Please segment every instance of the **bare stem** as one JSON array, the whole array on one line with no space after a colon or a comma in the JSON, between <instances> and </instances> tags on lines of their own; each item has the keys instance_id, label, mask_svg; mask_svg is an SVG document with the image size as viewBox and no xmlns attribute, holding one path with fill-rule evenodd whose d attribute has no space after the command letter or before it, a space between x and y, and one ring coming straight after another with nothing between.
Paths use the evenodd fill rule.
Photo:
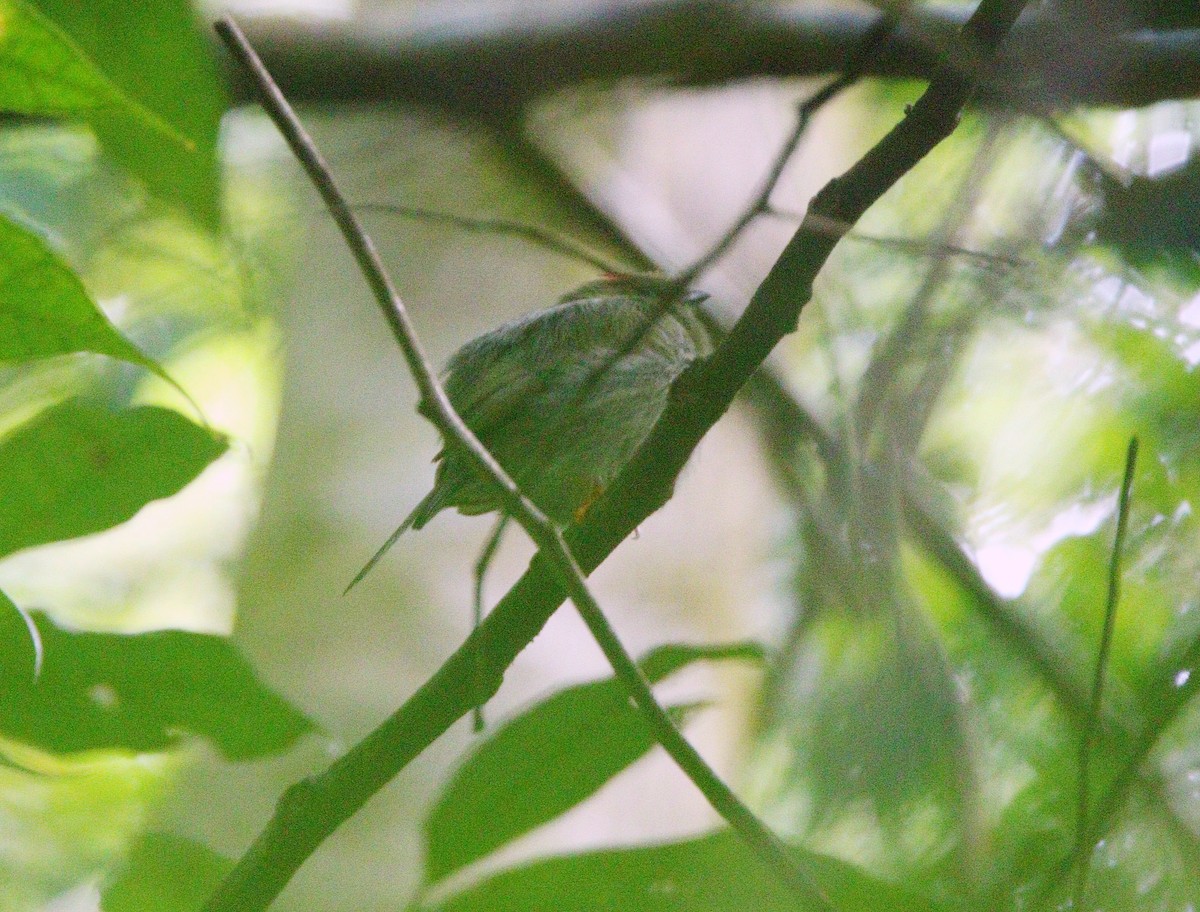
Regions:
<instances>
[{"instance_id":1,"label":"bare stem","mask_svg":"<svg viewBox=\"0 0 1200 912\"><path fill-rule=\"evenodd\" d=\"M940 256L958 256L977 261L982 264L997 267L1012 268L1031 267L1031 262L1018 257L992 253L958 245L907 237L877 235L854 230L846 223L816 215L800 213L772 206L763 214L799 223L807 219L814 231L822 231L849 240L907 252L917 255Z\"/></svg>"},{"instance_id":2,"label":"bare stem","mask_svg":"<svg viewBox=\"0 0 1200 912\"><path fill-rule=\"evenodd\" d=\"M354 209L360 212L376 212L433 223L441 223L468 231L510 235L524 239L544 248L595 267L603 272L618 273L622 271L621 267L573 240L538 226L504 218L463 216L434 209L403 204L381 203L365 203L354 205Z\"/></svg>"},{"instance_id":3,"label":"bare stem","mask_svg":"<svg viewBox=\"0 0 1200 912\"><path fill-rule=\"evenodd\" d=\"M1134 436L1129 443L1118 503L1116 531L1110 560L1104 618L1089 706L1080 738L1080 746L1076 836L1074 854L1077 865L1073 908L1080 909L1089 873L1091 851L1094 843L1089 833L1090 758L1102 707L1102 699L1109 660L1120 590L1121 559L1128 522L1131 491L1138 449L1138 440Z\"/></svg>"},{"instance_id":4,"label":"bare stem","mask_svg":"<svg viewBox=\"0 0 1200 912\"><path fill-rule=\"evenodd\" d=\"M778 152L756 196L720 239L691 266L683 271L677 281L682 288L688 286L722 256L755 218L770 211L770 198L806 131L813 116L830 101L861 78L870 50L878 46L892 31L896 20L890 15L882 15L869 31L842 73L833 79L807 99L799 106L793 130Z\"/></svg>"}]
</instances>

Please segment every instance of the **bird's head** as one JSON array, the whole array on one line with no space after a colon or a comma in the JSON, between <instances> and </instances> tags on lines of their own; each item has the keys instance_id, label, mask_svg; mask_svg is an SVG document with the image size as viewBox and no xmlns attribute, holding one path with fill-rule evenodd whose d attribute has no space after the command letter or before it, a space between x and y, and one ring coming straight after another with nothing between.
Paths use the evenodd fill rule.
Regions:
<instances>
[{"instance_id":1,"label":"bird's head","mask_svg":"<svg viewBox=\"0 0 1200 912\"><path fill-rule=\"evenodd\" d=\"M587 282L562 296L560 303L607 297L623 296L660 300L676 294L682 303L697 304L709 298L705 292L682 289L674 279L656 274L618 274L610 273L600 278Z\"/></svg>"}]
</instances>

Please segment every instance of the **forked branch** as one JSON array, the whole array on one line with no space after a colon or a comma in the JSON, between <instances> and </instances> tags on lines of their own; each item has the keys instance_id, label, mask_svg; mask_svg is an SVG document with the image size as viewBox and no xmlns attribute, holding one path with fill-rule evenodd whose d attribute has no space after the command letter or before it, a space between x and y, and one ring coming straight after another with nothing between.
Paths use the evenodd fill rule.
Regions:
<instances>
[{"instance_id":1,"label":"forked branch","mask_svg":"<svg viewBox=\"0 0 1200 912\"><path fill-rule=\"evenodd\" d=\"M846 174L827 185L813 201L803 223L751 300L749 307L710 360L696 365L678 381L664 415L636 456L592 508L581 526L567 530L568 552L554 527L540 525L538 514L455 417L410 330L396 294L381 272L371 282L394 328L411 336L401 343L427 402L476 458L482 471L489 467L512 515L525 526L540 548L529 569L464 645L394 714L319 777L293 786L282 798L276 815L206 907L206 912L254 912L265 909L318 844L452 724L489 696L479 688L498 688L502 672L568 596L582 610L592 602L580 574L590 572L669 495L674 480L699 440L726 410L737 392L783 336L794 329L818 272L841 236L828 230L829 224L852 226L869 207L954 129L973 83L956 71L944 70L903 120ZM991 60L1025 4L1023 0L983 0L962 29L979 60ZM757 819L736 817L736 803L725 817L766 857L774 855L792 872L791 860L768 830L754 843ZM377 268L378 257L363 236L351 245L367 272ZM345 231L357 224L343 201L339 223ZM286 102L272 84L269 104L287 111ZM487 680L480 674L476 659L481 650L488 660ZM673 728L654 732L669 744ZM222 34L233 35L233 23L226 23ZM806 877L791 882L808 890ZM694 752L680 736L678 748Z\"/></svg>"},{"instance_id":2,"label":"forked branch","mask_svg":"<svg viewBox=\"0 0 1200 912\"><path fill-rule=\"evenodd\" d=\"M737 797L686 740L654 697L650 685L620 642L588 588L585 579L556 526L529 501L454 410L425 353L401 297L391 281L371 239L336 186L330 170L283 95L235 22L227 17L218 22L215 29L238 61L255 80L264 108L280 130L326 204L363 273L418 386L426 414L448 444L468 453L478 473L493 486L506 514L517 521L537 545L556 582L571 599L654 736L714 808L762 860L811 908L830 911L832 907L809 873L798 866L779 840ZM288 790L281 800L275 818L206 904L206 912L250 912L266 908L302 862L321 841L403 767L377 751L372 734L353 751L354 758ZM475 684L482 676L478 660L485 641L473 635L466 645L474 645L475 663L466 679ZM495 683L513 658L509 656L492 672Z\"/></svg>"}]
</instances>

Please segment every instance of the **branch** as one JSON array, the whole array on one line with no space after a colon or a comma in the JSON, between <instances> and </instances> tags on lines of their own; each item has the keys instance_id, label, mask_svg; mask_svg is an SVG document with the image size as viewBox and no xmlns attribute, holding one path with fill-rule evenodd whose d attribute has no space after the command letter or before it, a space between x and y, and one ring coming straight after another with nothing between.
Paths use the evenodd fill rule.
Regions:
<instances>
[{"instance_id":1,"label":"branch","mask_svg":"<svg viewBox=\"0 0 1200 912\"><path fill-rule=\"evenodd\" d=\"M969 84L953 73L938 77L902 121L842 177L829 182L812 200L806 218L752 298L746 310L711 358L694 366L681 377L660 422L629 465L590 512L586 524L568 539L584 567L600 560L669 496L673 481L699 440L727 409L733 397L783 336L795 329L802 308L810 298L813 280L839 239L828 231L828 224L854 224L865 211L944 138L952 132L970 91ZM983 52L993 51L1024 5L1020 0L984 0L964 29L964 37L978 42Z\"/></svg>"},{"instance_id":2,"label":"branch","mask_svg":"<svg viewBox=\"0 0 1200 912\"><path fill-rule=\"evenodd\" d=\"M557 90L588 83L628 79L700 87L751 79L813 77L841 73L878 18L874 11L814 10L810 7L734 0L645 0L637 3L552 5L512 17L465 17L455 8L453 21L426 15L411 27L261 19L248 32L289 97L298 102L378 102L419 105L492 120L511 117L531 101ZM1052 94L1062 106L1083 105L1141 106L1165 99L1200 96L1200 28L1118 31L1098 39L1090 24L1070 23L1043 14L1024 17L1000 59L993 84L1024 93L1040 110ZM906 13L906 21L869 61L866 76L928 80L937 73L940 49L951 43L965 20L965 10L919 10ZM252 98L251 85L233 73L238 97Z\"/></svg>"},{"instance_id":3,"label":"branch","mask_svg":"<svg viewBox=\"0 0 1200 912\"><path fill-rule=\"evenodd\" d=\"M1130 441L1118 503L1116 532L1110 560L1107 593L1101 639L1099 646L1089 708L1081 736L1078 775L1078 799L1076 829L1076 844L1072 854L1078 865L1073 901L1074 908L1081 908L1089 873L1091 856L1096 844L1088 839L1090 775L1090 764L1097 728L1101 714L1105 680L1110 660L1116 613L1119 602L1123 549L1128 523L1131 492L1138 449L1138 439L1135 435Z\"/></svg>"},{"instance_id":4,"label":"branch","mask_svg":"<svg viewBox=\"0 0 1200 912\"><path fill-rule=\"evenodd\" d=\"M841 93L859 81L869 60L878 52L880 46L899 24L894 16L885 15L878 17L848 61L844 72L815 92L798 107L796 121L788 138L778 153L756 196L715 245L679 276L678 283L683 286L689 285L722 257L755 219L771 210L771 197L808 128L810 122L817 113Z\"/></svg>"},{"instance_id":5,"label":"branch","mask_svg":"<svg viewBox=\"0 0 1200 912\"><path fill-rule=\"evenodd\" d=\"M815 277L839 239L828 232L828 224L850 224L955 128L960 110L967 101L971 85L953 72L939 75L901 123L844 176L831 182L814 198L809 211L824 221L817 227L805 220L752 299L748 308L710 360L698 364L681 378L660 422L628 467L592 508L582 526L569 530L567 537L579 569L590 573L641 521L664 502L692 450L782 336L794 329ZM409 701L319 777L297 783L285 792L270 823L206 906L206 912L255 912L266 907L315 848L345 820L452 724L496 691L505 669L567 597L591 598L575 573L567 574L542 550L485 621ZM986 59L992 55L1024 6L1024 0L983 0L962 31ZM434 407L446 403L429 369L412 339L401 343ZM390 323L407 321L389 282L375 280ZM529 519L529 509L514 486L503 490L517 520ZM759 854L775 850L779 845L768 832ZM355 254L372 261L373 250L360 244ZM456 425L448 407L441 416L448 428ZM341 225L355 222L348 210L339 214ZM558 548L563 544L556 534L545 544ZM534 524L535 540L541 549L544 537ZM483 466L490 460L485 451L477 456ZM487 656L487 667L480 669L479 654Z\"/></svg>"},{"instance_id":6,"label":"branch","mask_svg":"<svg viewBox=\"0 0 1200 912\"><path fill-rule=\"evenodd\" d=\"M622 271L620 266L572 239L528 223L497 217L463 216L428 208L394 203L359 203L351 207L358 212L377 212L434 224L447 225L463 231L507 235L527 240L545 249L590 265L603 273L616 273Z\"/></svg>"},{"instance_id":7,"label":"branch","mask_svg":"<svg viewBox=\"0 0 1200 912\"><path fill-rule=\"evenodd\" d=\"M555 583L569 596L654 737L726 822L808 907L827 912L833 908L807 867L800 867L770 830L738 798L686 740L654 697L649 682L623 647L591 593L558 528L529 501L456 413L424 352L405 307L371 241L337 187L330 170L273 79L233 19L226 17L215 24L216 31L240 65L255 78L263 105L321 195L374 294L420 390L422 410L448 443L469 455L477 472L492 486L505 514L516 520L535 543L551 569ZM360 776L347 777L339 765L285 793L274 820L205 905L206 912L253 912L267 907L314 848L401 768L374 750L371 735L349 755L366 760ZM485 651L475 650L472 671L464 677L474 684L482 677ZM496 670L499 676L511 658Z\"/></svg>"}]
</instances>

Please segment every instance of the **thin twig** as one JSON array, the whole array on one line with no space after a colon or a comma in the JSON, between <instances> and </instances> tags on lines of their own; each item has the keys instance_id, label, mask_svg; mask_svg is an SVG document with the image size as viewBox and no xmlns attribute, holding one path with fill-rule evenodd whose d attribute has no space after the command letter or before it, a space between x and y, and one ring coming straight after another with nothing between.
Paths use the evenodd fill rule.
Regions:
<instances>
[{"instance_id":1,"label":"thin twig","mask_svg":"<svg viewBox=\"0 0 1200 912\"><path fill-rule=\"evenodd\" d=\"M1128 447L1117 512L1117 526L1109 566L1108 583L1103 626L1098 652L1090 702L1080 739L1076 837L1073 855L1078 866L1075 884L1073 908L1080 909L1089 872L1091 851L1094 844L1089 837L1089 816L1090 760L1095 734L1100 718L1105 680L1109 661L1120 588L1121 561L1127 527L1131 492L1138 448L1137 436L1131 439Z\"/></svg>"},{"instance_id":2,"label":"thin twig","mask_svg":"<svg viewBox=\"0 0 1200 912\"><path fill-rule=\"evenodd\" d=\"M818 909L833 909L809 872L799 867L775 835L742 803L681 734L654 697L649 684L618 639L586 585L583 574L559 532L522 493L454 411L425 354L402 301L370 239L336 186L329 168L291 108L231 16L216 22L216 31L242 67L256 80L262 103L323 198L367 280L418 385L426 414L448 443L468 454L476 470L492 484L507 513L522 525L549 563L656 739L702 793L716 811L805 902ZM253 906L238 892L256 872L235 869L205 906L206 912L245 912L265 908L278 892L267 895L252 888L247 892L260 902ZM283 886L287 880L271 873L266 878ZM260 857L253 846L241 861ZM311 794L320 795L319 784Z\"/></svg>"},{"instance_id":3,"label":"thin twig","mask_svg":"<svg viewBox=\"0 0 1200 912\"><path fill-rule=\"evenodd\" d=\"M532 640L564 598L571 596L557 571L541 552L480 627L400 708L318 777L293 784L280 799L274 816L206 906L206 912L260 912L276 897L294 873L328 835L483 697L475 688L475 650L486 649L492 673L487 686L498 688L504 665ZM566 533L582 567L593 570L663 499L690 452L781 337L792 328L811 292L812 282L835 243L802 225L766 278L746 311L715 356L690 378L686 374L650 438L588 514L581 526ZM830 218L853 221L954 129L970 85L953 73L943 73L936 78L911 113L844 175L820 192L809 210ZM993 54L1024 6L1024 0L982 0L963 29L964 40L975 40Z\"/></svg>"},{"instance_id":4,"label":"thin twig","mask_svg":"<svg viewBox=\"0 0 1200 912\"><path fill-rule=\"evenodd\" d=\"M507 514L501 513L494 526L475 564L472 615L472 631L479 629L483 619L484 586L487 572L497 552L510 519ZM481 733L485 727L483 705L477 705L472 712L472 726L475 733ZM481 683L486 675L486 666L483 653L479 650L476 660L476 675Z\"/></svg>"},{"instance_id":5,"label":"thin twig","mask_svg":"<svg viewBox=\"0 0 1200 912\"><path fill-rule=\"evenodd\" d=\"M598 254L577 240L530 223L497 217L461 215L431 208L389 203L366 202L351 205L356 212L373 212L437 224L444 224L468 231L512 236L527 241L539 247L596 268L604 273L623 274L627 266ZM1010 268L1031 267L1033 263L1025 259L916 238L877 235L851 230L849 225L815 216L810 221L812 227L847 239L925 256L959 256L992 266ZM760 211L762 215L800 223L806 215L769 204Z\"/></svg>"},{"instance_id":6,"label":"thin twig","mask_svg":"<svg viewBox=\"0 0 1200 912\"><path fill-rule=\"evenodd\" d=\"M441 223L468 231L510 235L530 241L543 248L590 265L605 273L618 273L623 271L623 267L592 251L578 242L535 225L498 217L477 217L463 216L433 209L402 204L382 203L362 203L353 205L353 209L359 212L378 212L433 223Z\"/></svg>"},{"instance_id":7,"label":"thin twig","mask_svg":"<svg viewBox=\"0 0 1200 912\"><path fill-rule=\"evenodd\" d=\"M984 264L1015 268L1032 266L1031 262L1020 258L987 252L952 244L929 241L921 239L877 235L851 230L851 226L841 222L770 206L763 214L799 223L808 217L813 230L822 231L850 240L930 256L952 255L977 260Z\"/></svg>"},{"instance_id":8,"label":"thin twig","mask_svg":"<svg viewBox=\"0 0 1200 912\"><path fill-rule=\"evenodd\" d=\"M895 25L894 17L884 14L870 29L842 72L798 106L796 122L791 133L778 152L756 196L719 240L691 266L683 270L677 279L680 285L686 287L711 266L726 252L753 220L770 211L770 198L804 135L813 116L840 93L856 83L861 77L872 50L888 37Z\"/></svg>"}]
</instances>

